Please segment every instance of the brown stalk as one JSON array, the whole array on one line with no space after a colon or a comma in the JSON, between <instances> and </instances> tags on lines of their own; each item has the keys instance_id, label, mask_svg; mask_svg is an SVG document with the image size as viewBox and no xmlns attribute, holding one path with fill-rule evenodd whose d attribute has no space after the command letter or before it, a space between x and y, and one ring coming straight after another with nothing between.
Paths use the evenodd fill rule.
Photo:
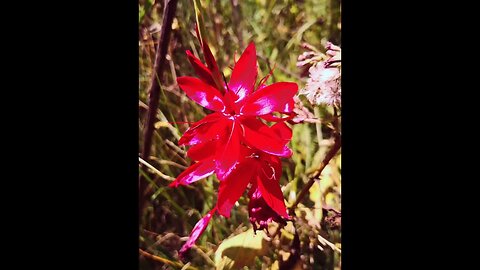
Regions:
<instances>
[{"instance_id":1,"label":"brown stalk","mask_svg":"<svg viewBox=\"0 0 480 270\"><path fill-rule=\"evenodd\" d=\"M160 34L158 45L155 58L154 70L152 75L151 84L149 91L149 99L148 110L145 124L144 135L144 140L142 153L142 157L147 163L151 152L152 140L157 109L159 105L160 87L160 80L163 80L163 74L170 37L173 19L175 15L178 0L165 0L165 6L163 14L163 19ZM141 175L139 178L139 214L141 215L145 203L146 197L145 191L148 183Z\"/></svg>"},{"instance_id":2,"label":"brown stalk","mask_svg":"<svg viewBox=\"0 0 480 270\"><path fill-rule=\"evenodd\" d=\"M290 210L290 214L293 215L294 210L296 207L303 199L308 192L311 187L319 177L321 174L324 168L328 165L330 161L335 155L337 153L341 146L341 141L340 136L337 136L334 143L333 147L329 150L324 159L321 163L318 169L309 177L309 181L307 183L303 188L299 194L295 201L289 209Z\"/></svg>"}]
</instances>

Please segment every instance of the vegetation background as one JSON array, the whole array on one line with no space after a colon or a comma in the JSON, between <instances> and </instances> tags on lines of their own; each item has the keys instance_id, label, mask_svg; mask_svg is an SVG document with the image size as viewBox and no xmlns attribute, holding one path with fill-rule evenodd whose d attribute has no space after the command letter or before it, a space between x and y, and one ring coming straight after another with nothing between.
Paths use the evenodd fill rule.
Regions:
<instances>
[{"instance_id":1,"label":"vegetation background","mask_svg":"<svg viewBox=\"0 0 480 270\"><path fill-rule=\"evenodd\" d=\"M327 208L341 210L341 153L337 154L323 171L319 181L315 182L308 195L296 208L295 225L291 222L274 237L269 237L262 232L252 233L247 210L248 199L242 197L233 209L231 219L226 219L216 215L183 262L178 256L178 251L185 241L196 222L212 208L216 201L217 179L212 176L186 187L169 188L168 184L191 163L185 155L185 147L177 147L178 140L189 125L181 122L195 122L209 112L192 101L177 87L176 80L177 76L196 76L185 55L185 50L191 50L198 58L203 59L195 31L195 12L192 0L179 0L172 26L172 32L167 55L167 65L161 85L160 103L155 126L151 155L148 160L149 167L139 167L140 173L149 183L147 190L148 199L140 213L139 233L140 269L341 269L341 215ZM268 82L283 81L294 81L303 89L308 73L296 67L297 57L306 50L301 46L305 41L323 51L327 40L341 47L341 4L339 0L306 0L302 1L282 0L207 0L199 1L211 49L226 77L230 75L234 57L238 58L251 40L256 44L260 78L264 77L275 65L275 72ZM293 126L294 133L290 146L294 152L292 159L283 159L283 174L280 181L287 206L291 205L308 179L308 175L318 167L332 143L332 130L327 119L331 119L333 110L325 106L313 108L302 98L305 106L324 122L320 123L304 123ZM164 1L139 0L139 148L143 145L144 124L148 107L148 91L151 81L156 48L163 15ZM270 233L274 233L276 229L273 223Z\"/></svg>"}]
</instances>

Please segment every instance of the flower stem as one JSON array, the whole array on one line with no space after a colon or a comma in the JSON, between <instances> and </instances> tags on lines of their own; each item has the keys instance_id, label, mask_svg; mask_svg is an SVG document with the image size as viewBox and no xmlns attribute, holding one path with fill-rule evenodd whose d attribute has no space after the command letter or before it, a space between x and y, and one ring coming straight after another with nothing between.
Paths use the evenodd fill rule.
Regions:
<instances>
[{"instance_id":1,"label":"flower stem","mask_svg":"<svg viewBox=\"0 0 480 270\"><path fill-rule=\"evenodd\" d=\"M315 106L314 109L314 114L317 119L319 119L319 121L315 123L316 129L317 139L319 147L319 151L320 150L323 148L321 143L323 140L323 135L321 127L322 123L321 119L321 115L320 110L318 106Z\"/></svg>"},{"instance_id":2,"label":"flower stem","mask_svg":"<svg viewBox=\"0 0 480 270\"><path fill-rule=\"evenodd\" d=\"M294 211L297 206L303 199L308 192L311 187L314 183L316 179L318 179L324 169L339 150L341 147L341 140L339 135L336 135L335 142L332 148L330 149L321 163L318 169L309 177L309 181L307 183L303 188L296 199L292 206L289 209L290 215L294 215Z\"/></svg>"}]
</instances>

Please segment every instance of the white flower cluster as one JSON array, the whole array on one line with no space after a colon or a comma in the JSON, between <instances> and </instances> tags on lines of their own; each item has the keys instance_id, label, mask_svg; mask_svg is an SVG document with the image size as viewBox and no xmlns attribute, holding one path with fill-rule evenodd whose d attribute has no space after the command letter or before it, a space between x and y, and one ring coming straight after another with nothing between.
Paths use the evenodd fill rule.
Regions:
<instances>
[{"instance_id":1,"label":"white flower cluster","mask_svg":"<svg viewBox=\"0 0 480 270\"><path fill-rule=\"evenodd\" d=\"M328 43L326 47L327 51L326 54L331 57L325 61L315 62L309 69L309 78L307 82L306 87L300 90L299 94L305 95L308 100L313 104L319 105L320 104L325 104L339 107L341 103L341 48L330 43Z\"/></svg>"}]
</instances>

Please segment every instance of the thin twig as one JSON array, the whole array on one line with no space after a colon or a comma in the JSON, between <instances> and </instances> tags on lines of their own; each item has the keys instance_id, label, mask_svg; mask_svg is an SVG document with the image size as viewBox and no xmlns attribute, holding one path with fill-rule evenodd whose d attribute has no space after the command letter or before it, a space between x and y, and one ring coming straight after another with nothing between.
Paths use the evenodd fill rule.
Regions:
<instances>
[{"instance_id":1,"label":"thin twig","mask_svg":"<svg viewBox=\"0 0 480 270\"><path fill-rule=\"evenodd\" d=\"M160 119L161 122L167 126L167 127L171 132L174 137L178 140L180 139L180 135L178 134L178 130L170 123L164 114L160 109L157 109L157 118ZM144 103L140 100L139 101L139 107L148 110L149 107Z\"/></svg>"},{"instance_id":2,"label":"thin twig","mask_svg":"<svg viewBox=\"0 0 480 270\"><path fill-rule=\"evenodd\" d=\"M195 245L193 245L192 248L193 249L206 261L209 265L215 267L215 262L213 262L211 258L200 248Z\"/></svg>"},{"instance_id":3,"label":"thin twig","mask_svg":"<svg viewBox=\"0 0 480 270\"><path fill-rule=\"evenodd\" d=\"M150 156L150 160L153 161L154 161L161 165L171 165L180 168L180 169L185 170L187 167L183 165L177 163L173 161L169 160L158 159L158 158L154 156Z\"/></svg>"},{"instance_id":4,"label":"thin twig","mask_svg":"<svg viewBox=\"0 0 480 270\"><path fill-rule=\"evenodd\" d=\"M237 25L233 29L237 37L238 41L239 47L242 48L244 47L242 34L241 25L241 20L242 15L241 13L241 9L239 5L239 1L237 0L231 0L232 10L232 17L233 25Z\"/></svg>"},{"instance_id":5,"label":"thin twig","mask_svg":"<svg viewBox=\"0 0 480 270\"><path fill-rule=\"evenodd\" d=\"M321 244L323 245L327 245L334 250L340 253L341 255L341 249L339 248L334 244L330 242L326 239L320 235L318 235L318 238ZM318 248L321 250L323 250L323 248L320 248L322 247L318 245Z\"/></svg>"},{"instance_id":6,"label":"thin twig","mask_svg":"<svg viewBox=\"0 0 480 270\"><path fill-rule=\"evenodd\" d=\"M140 157L139 158L140 163L141 163L153 171L162 178L169 181L173 181L176 179L172 177L164 174L147 162Z\"/></svg>"},{"instance_id":7,"label":"thin twig","mask_svg":"<svg viewBox=\"0 0 480 270\"><path fill-rule=\"evenodd\" d=\"M301 81L306 81L306 79L299 76L299 75L292 72L288 70L288 69L277 63L276 67L283 72L288 75L297 79ZM257 57L258 57L264 61L268 61L266 57L263 55L259 53L257 53Z\"/></svg>"},{"instance_id":8,"label":"thin twig","mask_svg":"<svg viewBox=\"0 0 480 270\"><path fill-rule=\"evenodd\" d=\"M337 210L332 207L328 206L323 206L322 209L324 210L333 212L337 215L341 215L341 212Z\"/></svg>"},{"instance_id":9,"label":"thin twig","mask_svg":"<svg viewBox=\"0 0 480 270\"><path fill-rule=\"evenodd\" d=\"M315 123L317 136L317 140L319 145L319 148L322 148L321 142L323 141L323 135L321 127L322 127L321 117L320 110L318 106L315 106L314 109L314 114L315 116L318 120L319 121Z\"/></svg>"},{"instance_id":10,"label":"thin twig","mask_svg":"<svg viewBox=\"0 0 480 270\"><path fill-rule=\"evenodd\" d=\"M178 267L183 267L184 265L182 263L174 262L170 260L151 254L139 248L139 254L143 256L156 262L159 262L168 265ZM189 266L185 269L197 270L197 268L190 266Z\"/></svg>"},{"instance_id":11,"label":"thin twig","mask_svg":"<svg viewBox=\"0 0 480 270\"><path fill-rule=\"evenodd\" d=\"M166 0L165 5L161 30L155 59L154 72L153 71L151 86L149 90L149 102L144 135L144 139L142 155L143 159L148 161L152 146L152 139L157 110L159 104L160 86L159 80L163 78L163 74L170 37L173 19L177 8L177 0ZM140 175L139 182L139 214L141 215L147 195L145 191L148 185L147 181Z\"/></svg>"},{"instance_id":12,"label":"thin twig","mask_svg":"<svg viewBox=\"0 0 480 270\"><path fill-rule=\"evenodd\" d=\"M337 136L337 137L333 146L326 155L324 159L321 163L319 168L309 177L309 181L307 183L303 188L296 199L296 200L289 209L292 216L296 207L303 199L308 192L311 187L321 174L324 168L325 168L341 147L341 143L340 136Z\"/></svg>"},{"instance_id":13,"label":"thin twig","mask_svg":"<svg viewBox=\"0 0 480 270\"><path fill-rule=\"evenodd\" d=\"M182 149L179 147L174 143L167 139L165 139L165 143L172 148L177 152L185 157L186 156L186 152Z\"/></svg>"}]
</instances>

